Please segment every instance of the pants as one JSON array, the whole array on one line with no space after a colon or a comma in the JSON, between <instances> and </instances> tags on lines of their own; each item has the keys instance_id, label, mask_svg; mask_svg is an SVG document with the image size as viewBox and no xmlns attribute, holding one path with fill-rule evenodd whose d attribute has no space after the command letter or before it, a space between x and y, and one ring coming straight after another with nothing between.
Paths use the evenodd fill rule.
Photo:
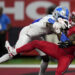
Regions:
<instances>
[{"instance_id":1,"label":"pants","mask_svg":"<svg viewBox=\"0 0 75 75\"><path fill-rule=\"evenodd\" d=\"M57 59L58 61L58 66L56 72L56 74L54 75L61 75L65 72L63 71L67 71L65 70L67 69L69 65L72 61L74 57L73 55L69 54L67 54L64 50L64 49L58 47L58 45L45 41L40 41L36 40L34 41L33 41L25 45L20 48L16 49L17 53L26 52L32 51L33 49L38 48L39 49L50 56L51 56ZM67 50L71 48L66 48Z\"/></svg>"},{"instance_id":2,"label":"pants","mask_svg":"<svg viewBox=\"0 0 75 75\"><path fill-rule=\"evenodd\" d=\"M27 34L30 29L30 27L24 27L21 31L19 35L19 38L17 42L16 43L15 47L16 49L21 47L31 41L35 39L39 40L43 40L39 37L32 38L27 35ZM39 56L45 56L46 54L38 49L35 50L41 55Z\"/></svg>"},{"instance_id":3,"label":"pants","mask_svg":"<svg viewBox=\"0 0 75 75\"><path fill-rule=\"evenodd\" d=\"M5 54L7 53L7 51L5 47L6 35L7 34L0 34L0 57Z\"/></svg>"}]
</instances>

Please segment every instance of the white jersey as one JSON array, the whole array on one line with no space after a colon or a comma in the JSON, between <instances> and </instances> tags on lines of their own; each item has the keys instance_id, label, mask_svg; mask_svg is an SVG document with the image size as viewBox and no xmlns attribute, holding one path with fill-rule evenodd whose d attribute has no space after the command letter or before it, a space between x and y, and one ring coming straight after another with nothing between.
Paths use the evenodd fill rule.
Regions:
<instances>
[{"instance_id":1,"label":"white jersey","mask_svg":"<svg viewBox=\"0 0 75 75\"><path fill-rule=\"evenodd\" d=\"M60 28L59 26L61 26L56 22L55 18L51 15L46 16L41 19L29 25L30 25L25 27L21 31L19 35L18 41L16 42L15 48L19 48L26 44L29 42L35 39L34 38L37 40L37 38L36 37L40 37L41 35L45 35L45 34L51 33L49 32L53 28L46 26L47 21L48 23L52 23L50 24L52 27L54 26L57 29L56 27L59 27ZM40 52L40 55L45 55L45 53L42 53ZM53 24L52 26L51 24ZM48 28L51 28L51 29Z\"/></svg>"},{"instance_id":2,"label":"white jersey","mask_svg":"<svg viewBox=\"0 0 75 75\"><path fill-rule=\"evenodd\" d=\"M54 21L55 23L55 20L52 15L47 15L49 16L46 16L41 19L40 20L33 23L28 26L24 27L20 32L18 40L16 43L15 48L19 48L31 41L36 39L36 40L41 37L41 36L49 33L50 29L46 26L46 22L52 23L52 25ZM45 55L46 54L40 51L38 51L41 56ZM37 37L38 37L38 38L37 39Z\"/></svg>"},{"instance_id":3,"label":"white jersey","mask_svg":"<svg viewBox=\"0 0 75 75\"><path fill-rule=\"evenodd\" d=\"M50 30L46 25L47 22L51 23L55 22L55 20L53 16L51 15L47 15L49 16L46 16L41 19L37 22L35 22L24 28L21 30L25 30L25 32L23 33L25 33L31 37L35 37L43 35L50 33Z\"/></svg>"},{"instance_id":4,"label":"white jersey","mask_svg":"<svg viewBox=\"0 0 75 75\"><path fill-rule=\"evenodd\" d=\"M50 25L53 27L54 24L55 29L56 28L56 24L58 25L59 28L59 26L58 23L56 23L54 18L52 15L47 15L49 16L46 16L41 19L40 20L33 23L28 26L25 27L20 31L19 38L15 46L15 48L19 48L25 44L26 44L34 39L34 38L37 39L36 37L41 37L43 35L50 33L51 28L53 31L54 31L52 28L48 27L46 25L47 22L53 24L53 25Z\"/></svg>"}]
</instances>

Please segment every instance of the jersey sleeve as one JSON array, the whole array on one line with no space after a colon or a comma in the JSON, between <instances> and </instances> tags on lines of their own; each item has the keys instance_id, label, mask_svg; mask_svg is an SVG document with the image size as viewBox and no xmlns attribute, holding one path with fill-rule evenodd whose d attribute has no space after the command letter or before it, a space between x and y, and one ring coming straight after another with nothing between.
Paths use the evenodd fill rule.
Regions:
<instances>
[{"instance_id":1,"label":"jersey sleeve","mask_svg":"<svg viewBox=\"0 0 75 75\"><path fill-rule=\"evenodd\" d=\"M56 21L50 18L48 20L49 23L54 24L55 22Z\"/></svg>"}]
</instances>

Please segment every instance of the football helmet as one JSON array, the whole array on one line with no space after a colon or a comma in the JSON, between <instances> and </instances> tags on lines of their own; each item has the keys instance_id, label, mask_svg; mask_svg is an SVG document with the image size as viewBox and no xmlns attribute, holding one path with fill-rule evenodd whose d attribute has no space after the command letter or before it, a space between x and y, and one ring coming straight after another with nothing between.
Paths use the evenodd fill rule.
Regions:
<instances>
[{"instance_id":1,"label":"football helmet","mask_svg":"<svg viewBox=\"0 0 75 75\"><path fill-rule=\"evenodd\" d=\"M67 7L59 6L58 7L57 6L53 12L53 15L55 19L61 18L66 19L68 20L69 18L69 11Z\"/></svg>"}]
</instances>

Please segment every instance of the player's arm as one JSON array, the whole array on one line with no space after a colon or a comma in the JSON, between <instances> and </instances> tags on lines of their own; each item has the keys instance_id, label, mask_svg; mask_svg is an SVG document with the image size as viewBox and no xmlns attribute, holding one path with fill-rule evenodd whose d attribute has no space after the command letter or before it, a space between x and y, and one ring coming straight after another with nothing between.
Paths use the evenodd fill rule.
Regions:
<instances>
[{"instance_id":1,"label":"player's arm","mask_svg":"<svg viewBox=\"0 0 75 75\"><path fill-rule=\"evenodd\" d=\"M53 24L48 22L46 22L46 26L48 29L50 33L54 33Z\"/></svg>"},{"instance_id":2,"label":"player's arm","mask_svg":"<svg viewBox=\"0 0 75 75\"><path fill-rule=\"evenodd\" d=\"M74 46L75 44L75 34L73 34L67 38L69 38L69 40L67 40L64 42L60 42L58 43L60 48L66 48L72 46Z\"/></svg>"},{"instance_id":3,"label":"player's arm","mask_svg":"<svg viewBox=\"0 0 75 75\"><path fill-rule=\"evenodd\" d=\"M48 27L50 31L50 33L55 33L58 37L59 41L62 33L61 32L60 26L58 22L56 22L53 24L47 22L46 25L46 27Z\"/></svg>"},{"instance_id":4,"label":"player's arm","mask_svg":"<svg viewBox=\"0 0 75 75\"><path fill-rule=\"evenodd\" d=\"M57 21L54 25L55 30L59 40L61 40L61 36L63 35L63 32L66 37L63 38L67 39L67 31L70 26L69 22L68 21L68 20L63 19L65 20L58 18L58 23ZM56 29L56 27L57 27L57 28Z\"/></svg>"},{"instance_id":5,"label":"player's arm","mask_svg":"<svg viewBox=\"0 0 75 75\"><path fill-rule=\"evenodd\" d=\"M60 36L61 38L62 33L56 33L57 36L60 41Z\"/></svg>"}]
</instances>

